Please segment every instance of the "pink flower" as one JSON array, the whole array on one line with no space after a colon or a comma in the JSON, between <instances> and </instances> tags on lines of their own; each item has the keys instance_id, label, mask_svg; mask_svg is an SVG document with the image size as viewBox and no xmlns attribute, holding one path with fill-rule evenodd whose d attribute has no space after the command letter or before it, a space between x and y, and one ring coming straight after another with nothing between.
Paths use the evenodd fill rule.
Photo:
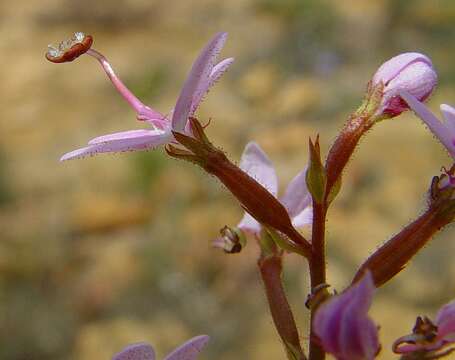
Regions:
<instances>
[{"instance_id":1,"label":"pink flower","mask_svg":"<svg viewBox=\"0 0 455 360\"><path fill-rule=\"evenodd\" d=\"M446 148L450 155L455 159L455 108L445 104L440 105L440 109L443 116L443 121L439 120L428 108L411 94L405 91L401 91L400 96L406 101L409 106L425 123L433 133Z\"/></svg>"},{"instance_id":2,"label":"pink flower","mask_svg":"<svg viewBox=\"0 0 455 360\"><path fill-rule=\"evenodd\" d=\"M382 83L384 87L383 90L383 96L377 114L393 117L398 115L409 108L407 105L400 97L400 91L405 90L421 101L426 100L432 92L437 82L437 75L429 58L423 54L410 52L411 53L404 53L394 57L383 64L380 67L374 75L372 81L372 85L376 86Z\"/></svg>"},{"instance_id":3,"label":"pink flower","mask_svg":"<svg viewBox=\"0 0 455 360\"><path fill-rule=\"evenodd\" d=\"M337 360L369 360L375 358L380 348L378 340L378 331L376 326L372 320L368 317L368 311L371 304L375 289L371 273L367 272L361 280L349 288L343 293L328 300L320 306L316 313L313 324L314 331L320 340L324 350L334 355Z\"/></svg>"},{"instance_id":4,"label":"pink flower","mask_svg":"<svg viewBox=\"0 0 455 360\"><path fill-rule=\"evenodd\" d=\"M393 345L393 352L401 354L407 354L417 352L422 352L427 353L428 358L439 358L438 356L446 355L451 352L455 351L455 347L447 350L448 345L455 344L455 300L443 306L438 312L434 324L430 319L418 317L412 333L397 339Z\"/></svg>"},{"instance_id":5,"label":"pink flower","mask_svg":"<svg viewBox=\"0 0 455 360\"><path fill-rule=\"evenodd\" d=\"M201 335L193 338L183 344L164 358L164 360L194 360L201 351L203 347L207 344L209 337L205 335ZM155 353L153 347L146 343L136 343L128 346L114 356L111 360L155 360Z\"/></svg>"},{"instance_id":6,"label":"pink flower","mask_svg":"<svg viewBox=\"0 0 455 360\"><path fill-rule=\"evenodd\" d=\"M312 217L311 196L308 191L305 178L306 174L306 168L292 179L284 194L279 200L286 208L291 218L294 227L302 227L312 222ZM240 168L262 185L272 194L277 198L278 186L278 179L274 168L270 160L258 144L251 142L246 146L241 158ZM259 236L261 230L261 226L250 214L246 213L240 222L237 227L246 232Z\"/></svg>"},{"instance_id":7,"label":"pink flower","mask_svg":"<svg viewBox=\"0 0 455 360\"><path fill-rule=\"evenodd\" d=\"M148 129L130 130L97 137L89 141L89 146L73 151L64 155L61 160L66 160L83 157L100 153L152 149L174 141L172 131L185 132L191 135L190 131L187 127L187 121L189 117L193 116L205 95L232 63L234 59L228 58L215 65L216 59L226 40L228 33L217 33L203 49L194 63L184 84L171 115L167 116L143 104L121 81L117 76L106 58L96 50L90 49L85 35L80 32L69 41L64 41L57 47L50 47L46 57L54 62L71 61L84 53L97 59L100 63L111 81L117 90L136 112L138 120L144 121L151 127Z\"/></svg>"}]
</instances>

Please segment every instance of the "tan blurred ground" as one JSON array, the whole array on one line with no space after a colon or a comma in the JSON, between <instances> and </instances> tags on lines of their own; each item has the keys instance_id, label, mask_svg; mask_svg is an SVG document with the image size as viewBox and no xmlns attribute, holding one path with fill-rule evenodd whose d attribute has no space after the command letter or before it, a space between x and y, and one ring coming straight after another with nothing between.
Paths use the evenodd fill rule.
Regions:
<instances>
[{"instance_id":1,"label":"tan blurred ground","mask_svg":"<svg viewBox=\"0 0 455 360\"><path fill-rule=\"evenodd\" d=\"M147 341L156 345L159 356L193 335L207 333L213 338L201 359L284 359L269 316L255 267L257 250L252 242L242 254L228 257L211 249L209 243L224 224L235 225L243 213L226 191L215 181L190 165L166 158L162 151L101 156L61 164L57 158L97 135L140 127L133 113L115 92L93 58L84 57L70 64L54 65L44 60L45 47L81 30L95 37L94 47L108 56L121 78L146 102L164 113L171 108L193 59L206 40L216 31L229 31L229 39L222 55L236 57L236 63L205 101L199 113L201 119L212 118L209 136L237 161L247 140L256 140L272 158L284 186L307 162L306 147L308 136L321 135L323 150L327 149L340 126L360 101L366 82L381 62L400 52L415 50L430 54L442 80L429 105L435 110L441 102L453 103L455 97L454 38L455 3L451 0L391 0L359 1L312 0L150 1L140 0L88 1L0 1L0 244L0 359L107 359L128 342ZM442 148L416 118L409 114L380 125L369 134L350 163L342 192L331 212L328 228L329 282L341 290L365 256L422 211L428 182L449 160ZM379 290L371 314L381 324L382 359L390 359L390 342L409 331L417 314L433 315L438 307L455 296L453 228L439 234L394 282ZM308 318L303 304L307 291L306 266L300 259L289 257L285 280L304 336Z\"/></svg>"}]
</instances>

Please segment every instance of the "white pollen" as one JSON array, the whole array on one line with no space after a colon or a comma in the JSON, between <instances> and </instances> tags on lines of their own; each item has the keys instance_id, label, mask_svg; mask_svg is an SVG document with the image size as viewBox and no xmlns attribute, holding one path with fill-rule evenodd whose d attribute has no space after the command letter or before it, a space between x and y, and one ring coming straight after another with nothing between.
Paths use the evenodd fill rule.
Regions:
<instances>
[{"instance_id":1,"label":"white pollen","mask_svg":"<svg viewBox=\"0 0 455 360\"><path fill-rule=\"evenodd\" d=\"M76 32L74 35L74 40L75 38L78 42L82 42L84 40L85 36L86 35L82 32Z\"/></svg>"},{"instance_id":2,"label":"white pollen","mask_svg":"<svg viewBox=\"0 0 455 360\"><path fill-rule=\"evenodd\" d=\"M66 51L75 45L83 42L86 36L83 32L76 32L70 39L66 39L62 41L57 45L59 46L49 45L48 48L48 52L50 56L56 57L60 56Z\"/></svg>"}]
</instances>

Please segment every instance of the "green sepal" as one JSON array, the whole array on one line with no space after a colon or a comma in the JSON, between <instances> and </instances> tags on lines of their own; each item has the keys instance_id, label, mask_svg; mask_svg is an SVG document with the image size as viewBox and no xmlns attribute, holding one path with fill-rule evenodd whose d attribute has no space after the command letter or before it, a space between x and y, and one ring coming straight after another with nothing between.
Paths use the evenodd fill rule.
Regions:
<instances>
[{"instance_id":1,"label":"green sepal","mask_svg":"<svg viewBox=\"0 0 455 360\"><path fill-rule=\"evenodd\" d=\"M165 146L165 150L168 155L174 158L190 162L200 166L204 165L203 164L203 160L191 152L183 149L178 148L170 144L169 144Z\"/></svg>"},{"instance_id":2,"label":"green sepal","mask_svg":"<svg viewBox=\"0 0 455 360\"><path fill-rule=\"evenodd\" d=\"M190 136L175 131L171 131L177 141L178 142L196 155L203 158L207 157L207 152L208 154L207 147L203 143L196 139Z\"/></svg>"},{"instance_id":3,"label":"green sepal","mask_svg":"<svg viewBox=\"0 0 455 360\"><path fill-rule=\"evenodd\" d=\"M313 198L317 203L321 203L324 201L326 184L327 181L325 168L321 161L319 139L318 135L314 144L309 138L309 151L310 155L309 166L306 175L306 181L308 189Z\"/></svg>"},{"instance_id":4,"label":"green sepal","mask_svg":"<svg viewBox=\"0 0 455 360\"><path fill-rule=\"evenodd\" d=\"M276 252L276 245L274 239L271 237L269 232L263 229L260 234L259 239L259 243L261 250L262 256L266 257L274 255Z\"/></svg>"},{"instance_id":5,"label":"green sepal","mask_svg":"<svg viewBox=\"0 0 455 360\"><path fill-rule=\"evenodd\" d=\"M302 358L302 352L294 346L288 342L286 341L284 341L285 349L286 349L286 353L288 360L301 360L305 358Z\"/></svg>"},{"instance_id":6,"label":"green sepal","mask_svg":"<svg viewBox=\"0 0 455 360\"><path fill-rule=\"evenodd\" d=\"M281 235L275 230L273 228L264 226L264 227L266 231L266 235L280 248L284 250L292 253L296 253L305 257L306 257L306 254L296 245L283 236Z\"/></svg>"},{"instance_id":7,"label":"green sepal","mask_svg":"<svg viewBox=\"0 0 455 360\"><path fill-rule=\"evenodd\" d=\"M204 144L209 146L213 146L205 134L204 129L204 128L201 124L196 118L190 116L189 121L190 125L192 133L193 133L194 137Z\"/></svg>"},{"instance_id":8,"label":"green sepal","mask_svg":"<svg viewBox=\"0 0 455 360\"><path fill-rule=\"evenodd\" d=\"M342 179L340 176L331 188L329 193L327 197L327 203L329 204L335 199L339 192L341 188L342 183Z\"/></svg>"}]
</instances>

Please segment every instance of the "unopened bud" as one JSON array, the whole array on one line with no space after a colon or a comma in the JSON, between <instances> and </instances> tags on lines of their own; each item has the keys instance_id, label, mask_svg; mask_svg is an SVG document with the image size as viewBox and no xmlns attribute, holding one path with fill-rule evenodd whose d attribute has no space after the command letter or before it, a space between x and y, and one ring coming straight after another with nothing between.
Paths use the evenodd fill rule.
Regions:
<instances>
[{"instance_id":1,"label":"unopened bud","mask_svg":"<svg viewBox=\"0 0 455 360\"><path fill-rule=\"evenodd\" d=\"M220 231L221 236L213 241L213 246L222 249L226 253L232 254L234 253L238 253L245 247L246 243L246 237L240 229L236 228L231 228L225 225Z\"/></svg>"},{"instance_id":2,"label":"unopened bud","mask_svg":"<svg viewBox=\"0 0 455 360\"><path fill-rule=\"evenodd\" d=\"M372 78L372 87L379 86L382 82L383 88L383 93L380 107L377 111L377 115L382 115L388 117L393 117L398 115L409 108L408 104L400 97L399 92L405 90L420 101L424 101L429 97L436 85L437 81L437 75L429 58L423 54L413 52L401 54L383 63Z\"/></svg>"}]
</instances>

